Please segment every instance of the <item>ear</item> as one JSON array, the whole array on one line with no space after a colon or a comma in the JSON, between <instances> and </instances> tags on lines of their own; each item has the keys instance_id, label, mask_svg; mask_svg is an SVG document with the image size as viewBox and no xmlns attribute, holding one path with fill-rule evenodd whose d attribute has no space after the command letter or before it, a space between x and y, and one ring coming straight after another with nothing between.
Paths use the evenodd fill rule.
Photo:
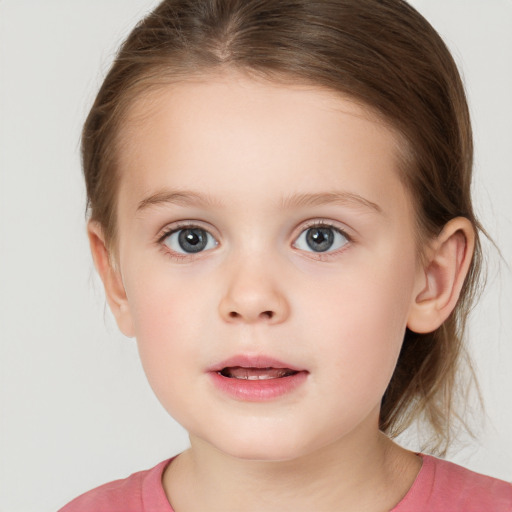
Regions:
<instances>
[{"instance_id":1,"label":"ear","mask_svg":"<svg viewBox=\"0 0 512 512\"><path fill-rule=\"evenodd\" d=\"M409 316L407 326L410 330L419 333L433 332L449 317L457 302L472 259L475 241L475 231L470 221L462 217L457 217L446 224L439 236L434 239L427 254L427 260L422 267L418 277L414 300Z\"/></svg>"},{"instance_id":2,"label":"ear","mask_svg":"<svg viewBox=\"0 0 512 512\"><path fill-rule=\"evenodd\" d=\"M87 230L91 251L95 266L103 282L106 294L107 301L120 330L128 337L134 337L134 328L130 310L120 270L116 266L109 252L105 243L105 239L101 225L95 221L88 221Z\"/></svg>"}]
</instances>

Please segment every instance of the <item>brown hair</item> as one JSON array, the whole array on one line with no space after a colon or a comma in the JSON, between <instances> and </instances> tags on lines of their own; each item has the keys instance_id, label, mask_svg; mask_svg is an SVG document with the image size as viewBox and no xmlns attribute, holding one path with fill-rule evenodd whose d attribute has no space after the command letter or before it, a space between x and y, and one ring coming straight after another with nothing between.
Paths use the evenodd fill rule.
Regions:
<instances>
[{"instance_id":1,"label":"brown hair","mask_svg":"<svg viewBox=\"0 0 512 512\"><path fill-rule=\"evenodd\" d=\"M471 221L477 232L475 255L459 301L449 319L437 331L427 334L417 334L407 330L395 372L382 400L380 428L394 437L420 416L434 428L434 448L441 453L450 439L450 424L457 369L463 353L463 330L477 286L481 263L481 253L478 232L481 228L473 212L470 192L473 152L471 125L463 86L456 65L441 38L425 19L403 0L166 0L135 27L123 45L98 94L84 127L82 140L83 162L90 216L101 224L108 244L112 244L116 236L116 197L119 180L116 157L121 148L120 126L134 100L149 89L194 75L220 71L227 67L274 80L291 80L328 88L354 98L378 113L402 136L401 176L414 200L420 241L436 235L450 219L462 215Z\"/></svg>"}]
</instances>

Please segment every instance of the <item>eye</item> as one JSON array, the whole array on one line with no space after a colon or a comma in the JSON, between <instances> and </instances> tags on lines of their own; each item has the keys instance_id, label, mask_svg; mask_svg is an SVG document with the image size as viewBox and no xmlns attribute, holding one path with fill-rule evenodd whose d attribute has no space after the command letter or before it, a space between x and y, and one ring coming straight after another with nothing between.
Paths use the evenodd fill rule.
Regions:
<instances>
[{"instance_id":1,"label":"eye","mask_svg":"<svg viewBox=\"0 0 512 512\"><path fill-rule=\"evenodd\" d=\"M186 228L178 229L171 232L162 239L163 243L174 252L184 254L192 254L214 248L218 243L210 233L201 228L192 226Z\"/></svg>"},{"instance_id":2,"label":"eye","mask_svg":"<svg viewBox=\"0 0 512 512\"><path fill-rule=\"evenodd\" d=\"M325 225L317 225L308 228L301 233L294 244L294 247L304 251L322 253L330 251L334 251L343 247L349 240L347 236L340 230L331 226Z\"/></svg>"}]
</instances>

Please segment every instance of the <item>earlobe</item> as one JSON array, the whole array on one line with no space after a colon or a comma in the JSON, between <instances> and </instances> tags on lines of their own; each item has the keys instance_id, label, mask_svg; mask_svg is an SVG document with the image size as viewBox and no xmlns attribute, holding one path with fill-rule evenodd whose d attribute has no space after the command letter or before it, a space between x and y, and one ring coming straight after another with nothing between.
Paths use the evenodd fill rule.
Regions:
<instances>
[{"instance_id":1,"label":"earlobe","mask_svg":"<svg viewBox=\"0 0 512 512\"><path fill-rule=\"evenodd\" d=\"M114 266L110 255L106 245L102 227L97 221L88 221L87 230L90 247L94 263L104 285L107 301L120 330L128 337L134 337L134 332L133 323L129 306L120 270Z\"/></svg>"},{"instance_id":2,"label":"earlobe","mask_svg":"<svg viewBox=\"0 0 512 512\"><path fill-rule=\"evenodd\" d=\"M432 243L427 260L418 275L418 282L408 320L407 327L412 331L419 333L427 333L436 330L449 316L455 307L471 263L474 249L475 237L474 228L468 219L458 216L447 223L440 234Z\"/></svg>"}]
</instances>

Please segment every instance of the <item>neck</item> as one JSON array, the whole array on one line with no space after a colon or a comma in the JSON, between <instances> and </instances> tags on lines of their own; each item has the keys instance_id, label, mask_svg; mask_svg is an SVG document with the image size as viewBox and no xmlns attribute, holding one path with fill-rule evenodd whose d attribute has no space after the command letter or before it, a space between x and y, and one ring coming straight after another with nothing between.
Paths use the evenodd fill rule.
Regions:
<instances>
[{"instance_id":1,"label":"neck","mask_svg":"<svg viewBox=\"0 0 512 512\"><path fill-rule=\"evenodd\" d=\"M240 459L221 452L203 440L191 438L191 448L179 456L168 468L164 476L164 488L176 512L214 510L254 512L264 510L271 512L323 510L321 511L384 511L392 509L406 493L412 484L421 464L419 458L395 444L377 430L375 435L362 441L350 436L299 458L287 461L257 461Z\"/></svg>"}]
</instances>

